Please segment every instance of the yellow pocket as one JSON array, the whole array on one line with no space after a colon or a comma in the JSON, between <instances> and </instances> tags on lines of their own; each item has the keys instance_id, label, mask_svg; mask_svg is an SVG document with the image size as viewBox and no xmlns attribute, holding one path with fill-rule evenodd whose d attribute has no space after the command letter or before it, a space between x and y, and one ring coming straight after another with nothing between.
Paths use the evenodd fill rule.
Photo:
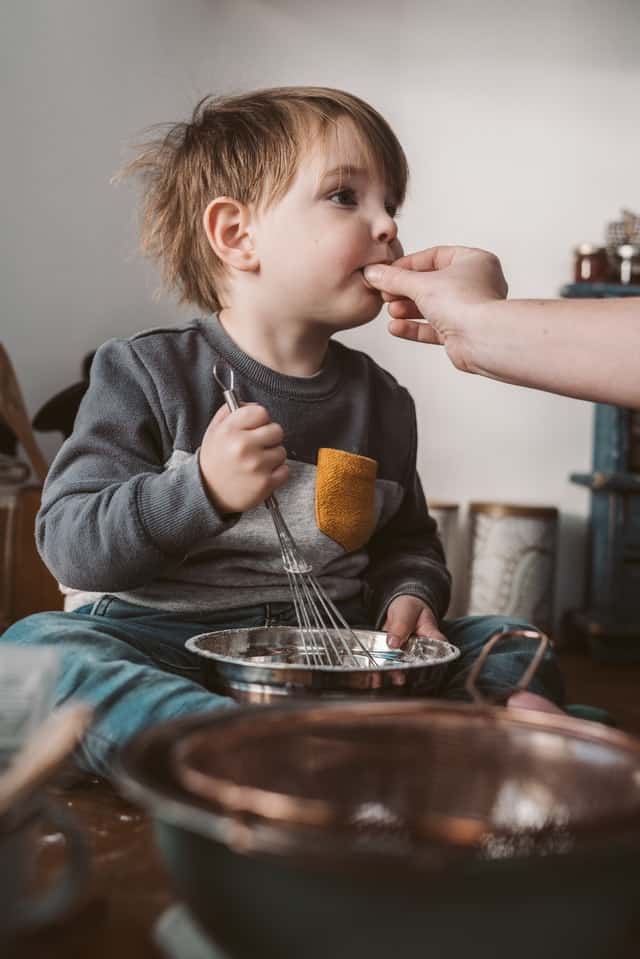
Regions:
<instances>
[{"instance_id":1,"label":"yellow pocket","mask_svg":"<svg viewBox=\"0 0 640 959\"><path fill-rule=\"evenodd\" d=\"M322 447L318 452L315 503L316 521L319 529L348 552L356 550L368 542L375 525L375 484L378 463L374 460L357 454Z\"/></svg>"}]
</instances>

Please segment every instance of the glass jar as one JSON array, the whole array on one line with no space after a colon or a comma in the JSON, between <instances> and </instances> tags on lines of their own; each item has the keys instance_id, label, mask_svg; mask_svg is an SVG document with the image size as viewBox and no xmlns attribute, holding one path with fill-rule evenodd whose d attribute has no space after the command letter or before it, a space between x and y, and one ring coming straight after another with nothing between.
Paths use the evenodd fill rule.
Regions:
<instances>
[{"instance_id":1,"label":"glass jar","mask_svg":"<svg viewBox=\"0 0 640 959\"><path fill-rule=\"evenodd\" d=\"M576 283L588 283L605 282L608 277L608 264L606 248L589 243L583 243L574 249L574 279Z\"/></svg>"},{"instance_id":2,"label":"glass jar","mask_svg":"<svg viewBox=\"0 0 640 959\"><path fill-rule=\"evenodd\" d=\"M614 280L623 285L640 284L640 246L633 244L627 243L616 247L614 260L615 268Z\"/></svg>"}]
</instances>

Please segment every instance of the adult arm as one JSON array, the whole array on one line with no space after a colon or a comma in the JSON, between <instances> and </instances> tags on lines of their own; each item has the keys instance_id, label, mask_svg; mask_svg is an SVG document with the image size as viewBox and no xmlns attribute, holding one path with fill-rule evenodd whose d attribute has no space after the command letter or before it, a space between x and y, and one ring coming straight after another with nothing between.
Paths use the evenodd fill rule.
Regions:
<instances>
[{"instance_id":1,"label":"adult arm","mask_svg":"<svg viewBox=\"0 0 640 959\"><path fill-rule=\"evenodd\" d=\"M640 298L553 300L506 300L507 287L498 259L486 251L460 247L437 247L400 258L394 265L367 268L366 281L382 291L392 318L389 328L394 335L418 342L441 344L456 368L502 381L583 399L640 408Z\"/></svg>"}]
</instances>

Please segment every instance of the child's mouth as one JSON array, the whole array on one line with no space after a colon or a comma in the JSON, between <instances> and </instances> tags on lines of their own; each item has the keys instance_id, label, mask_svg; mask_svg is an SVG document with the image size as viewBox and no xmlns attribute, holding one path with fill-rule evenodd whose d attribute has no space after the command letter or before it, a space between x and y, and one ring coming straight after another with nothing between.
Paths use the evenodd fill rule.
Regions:
<instances>
[{"instance_id":1,"label":"child's mouth","mask_svg":"<svg viewBox=\"0 0 640 959\"><path fill-rule=\"evenodd\" d=\"M374 288L369 284L365 277L364 272L365 267L360 267L356 272L360 274L363 282L366 287L373 292Z\"/></svg>"}]
</instances>

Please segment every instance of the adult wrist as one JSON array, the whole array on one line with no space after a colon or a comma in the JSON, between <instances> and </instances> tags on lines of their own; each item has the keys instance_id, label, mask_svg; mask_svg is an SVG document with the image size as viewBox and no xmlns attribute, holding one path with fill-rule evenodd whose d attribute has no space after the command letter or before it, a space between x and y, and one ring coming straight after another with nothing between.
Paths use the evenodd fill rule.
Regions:
<instances>
[{"instance_id":1,"label":"adult wrist","mask_svg":"<svg viewBox=\"0 0 640 959\"><path fill-rule=\"evenodd\" d=\"M461 310L457 332L457 348L462 368L467 372L478 375L493 376L493 361L497 352L501 350L500 334L499 329L505 300L496 298L468 304Z\"/></svg>"}]
</instances>

